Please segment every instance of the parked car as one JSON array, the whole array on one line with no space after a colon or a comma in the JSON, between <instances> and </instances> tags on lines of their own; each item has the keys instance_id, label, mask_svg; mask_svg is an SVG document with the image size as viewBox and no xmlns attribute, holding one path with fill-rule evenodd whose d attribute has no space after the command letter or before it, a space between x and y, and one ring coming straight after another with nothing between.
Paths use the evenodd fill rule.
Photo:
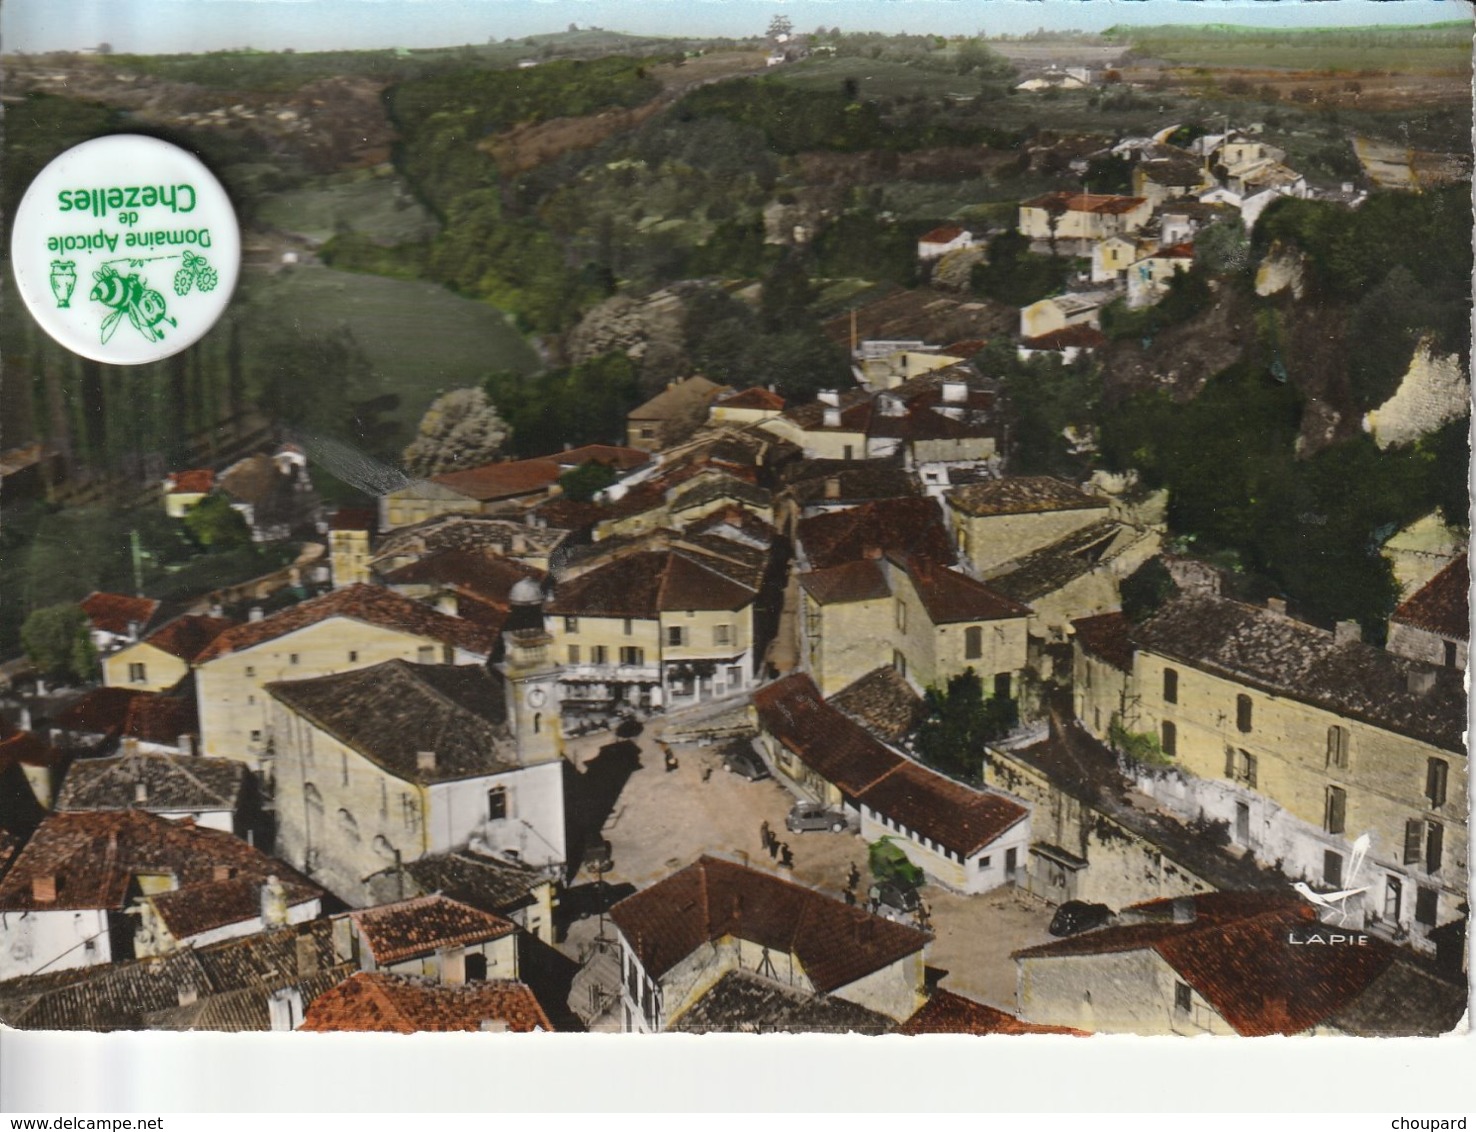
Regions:
<instances>
[{"instance_id":1,"label":"parked car","mask_svg":"<svg viewBox=\"0 0 1476 1132\"><path fill-rule=\"evenodd\" d=\"M734 746L724 753L723 760L724 769L750 781L759 781L770 777L770 773L762 758L753 750L745 746Z\"/></svg>"},{"instance_id":2,"label":"parked car","mask_svg":"<svg viewBox=\"0 0 1476 1132\"><path fill-rule=\"evenodd\" d=\"M1103 926L1115 915L1112 909L1103 904L1072 900L1059 906L1048 928L1049 933L1056 936L1069 936Z\"/></svg>"},{"instance_id":3,"label":"parked car","mask_svg":"<svg viewBox=\"0 0 1476 1132\"><path fill-rule=\"evenodd\" d=\"M869 890L868 894L878 913L893 920L916 915L920 907L920 897L915 887L889 880L873 884Z\"/></svg>"},{"instance_id":4,"label":"parked car","mask_svg":"<svg viewBox=\"0 0 1476 1132\"><path fill-rule=\"evenodd\" d=\"M848 828L849 823L846 815L841 811L831 809L819 803L801 802L793 806L786 818L786 828L792 832L827 830L834 832L841 832Z\"/></svg>"}]
</instances>

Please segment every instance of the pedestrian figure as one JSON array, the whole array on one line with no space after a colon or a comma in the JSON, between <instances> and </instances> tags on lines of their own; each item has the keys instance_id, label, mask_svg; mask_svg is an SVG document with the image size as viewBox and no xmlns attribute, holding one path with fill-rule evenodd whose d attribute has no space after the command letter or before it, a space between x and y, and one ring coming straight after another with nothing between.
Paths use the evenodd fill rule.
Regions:
<instances>
[{"instance_id":1,"label":"pedestrian figure","mask_svg":"<svg viewBox=\"0 0 1476 1132\"><path fill-rule=\"evenodd\" d=\"M771 860L777 859L779 844L777 837L770 835L767 847Z\"/></svg>"},{"instance_id":2,"label":"pedestrian figure","mask_svg":"<svg viewBox=\"0 0 1476 1132\"><path fill-rule=\"evenodd\" d=\"M783 843L780 847L780 868L793 869L793 859L791 850L787 843Z\"/></svg>"},{"instance_id":3,"label":"pedestrian figure","mask_svg":"<svg viewBox=\"0 0 1476 1132\"><path fill-rule=\"evenodd\" d=\"M708 782L714 769L710 766L705 766L702 771L701 776L702 783Z\"/></svg>"},{"instance_id":4,"label":"pedestrian figure","mask_svg":"<svg viewBox=\"0 0 1476 1132\"><path fill-rule=\"evenodd\" d=\"M848 889L853 890L859 886L859 882L861 878L860 873L855 863L853 861L850 866L848 880Z\"/></svg>"},{"instance_id":5,"label":"pedestrian figure","mask_svg":"<svg viewBox=\"0 0 1476 1132\"><path fill-rule=\"evenodd\" d=\"M663 743L663 748L665 764L665 771L670 772L675 771L678 766L678 760L671 748Z\"/></svg>"},{"instance_id":6,"label":"pedestrian figure","mask_svg":"<svg viewBox=\"0 0 1476 1132\"><path fill-rule=\"evenodd\" d=\"M843 893L844 901L848 906L854 906L856 902L855 893L852 888L846 888Z\"/></svg>"},{"instance_id":7,"label":"pedestrian figure","mask_svg":"<svg viewBox=\"0 0 1476 1132\"><path fill-rule=\"evenodd\" d=\"M761 844L764 850L768 850L773 836L769 822L765 819L761 824Z\"/></svg>"}]
</instances>

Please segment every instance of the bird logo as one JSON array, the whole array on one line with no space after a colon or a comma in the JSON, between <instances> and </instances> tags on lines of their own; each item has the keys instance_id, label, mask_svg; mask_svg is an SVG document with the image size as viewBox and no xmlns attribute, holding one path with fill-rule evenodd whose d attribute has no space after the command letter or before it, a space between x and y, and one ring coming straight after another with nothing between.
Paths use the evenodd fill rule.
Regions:
<instances>
[{"instance_id":1,"label":"bird logo","mask_svg":"<svg viewBox=\"0 0 1476 1132\"><path fill-rule=\"evenodd\" d=\"M1348 915L1347 900L1366 891L1368 886L1354 887L1323 893L1316 892L1303 882L1296 882L1292 886L1297 893L1319 909L1318 915L1320 920L1324 909L1336 910L1339 915L1337 927L1346 925ZM1371 844L1370 834L1365 832L1354 841L1348 876L1349 883L1356 881Z\"/></svg>"}]
</instances>

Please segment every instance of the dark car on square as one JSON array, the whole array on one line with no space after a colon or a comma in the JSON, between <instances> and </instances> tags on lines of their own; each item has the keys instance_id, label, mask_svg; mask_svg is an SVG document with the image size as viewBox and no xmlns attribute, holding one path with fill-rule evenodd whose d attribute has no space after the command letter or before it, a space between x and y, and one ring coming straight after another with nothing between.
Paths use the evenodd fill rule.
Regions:
<instances>
[{"instance_id":1,"label":"dark car on square","mask_svg":"<svg viewBox=\"0 0 1476 1132\"><path fill-rule=\"evenodd\" d=\"M1112 909L1103 904L1072 900L1059 906L1048 928L1049 933L1055 936L1068 936L1091 930L1103 926L1113 918L1114 913Z\"/></svg>"}]
</instances>

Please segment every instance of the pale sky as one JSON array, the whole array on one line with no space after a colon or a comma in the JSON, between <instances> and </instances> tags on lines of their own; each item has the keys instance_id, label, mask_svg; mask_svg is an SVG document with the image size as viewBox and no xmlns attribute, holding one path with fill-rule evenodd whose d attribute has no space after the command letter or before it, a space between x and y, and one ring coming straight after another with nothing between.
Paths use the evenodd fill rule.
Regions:
<instances>
[{"instance_id":1,"label":"pale sky","mask_svg":"<svg viewBox=\"0 0 1476 1132\"><path fill-rule=\"evenodd\" d=\"M75 49L105 42L121 53L170 54L243 47L308 50L460 45L564 30L570 23L649 35L744 36L761 34L775 13L788 14L798 31L839 25L844 30L954 34L1027 32L1038 28L1099 30L1115 23L1228 23L1309 26L1416 24L1472 19L1466 0L5 0L0 9L0 50L32 52Z\"/></svg>"}]
</instances>

